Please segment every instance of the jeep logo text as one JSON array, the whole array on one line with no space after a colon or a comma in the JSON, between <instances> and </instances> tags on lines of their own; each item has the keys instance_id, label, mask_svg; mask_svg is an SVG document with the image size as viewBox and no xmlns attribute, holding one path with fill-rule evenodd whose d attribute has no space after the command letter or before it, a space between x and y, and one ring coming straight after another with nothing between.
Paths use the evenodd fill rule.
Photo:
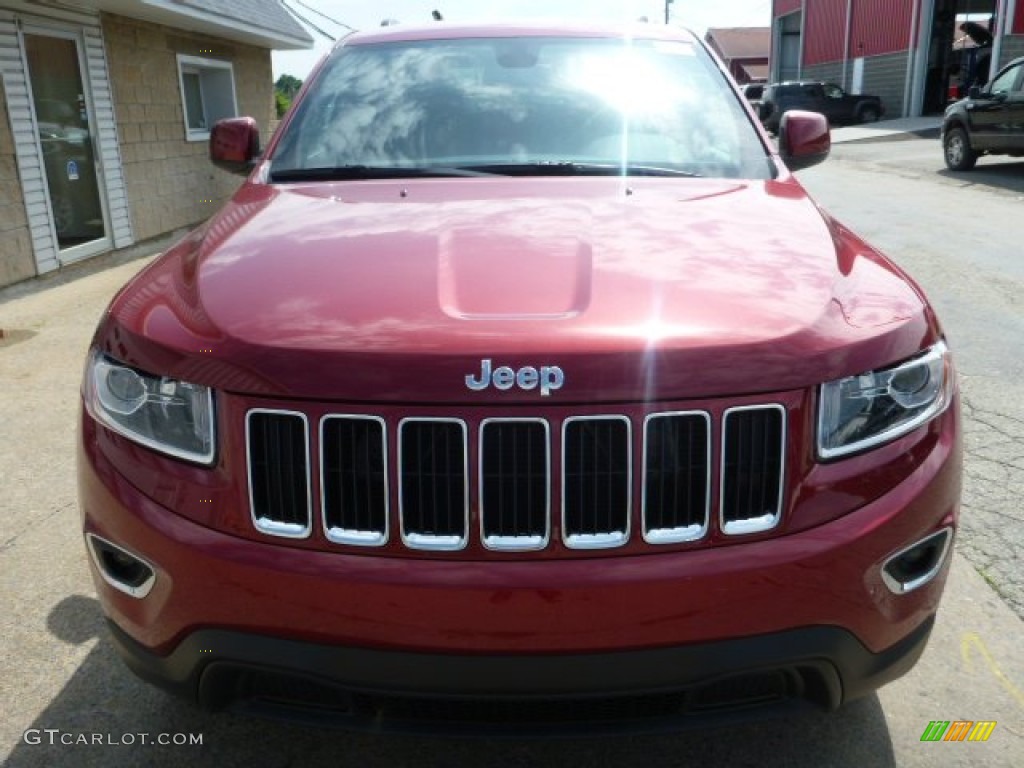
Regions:
<instances>
[{"instance_id":1,"label":"jeep logo text","mask_svg":"<svg viewBox=\"0 0 1024 768\"><path fill-rule=\"evenodd\" d=\"M502 366L492 370L492 361L484 358L481 362L481 370L478 375L470 374L465 377L466 387L473 391L483 391L492 384L498 390L506 391L517 385L522 390L532 390L539 387L541 396L547 396L562 387L565 379L563 370L557 366L543 366L539 368L528 366L515 370L507 366Z\"/></svg>"}]
</instances>

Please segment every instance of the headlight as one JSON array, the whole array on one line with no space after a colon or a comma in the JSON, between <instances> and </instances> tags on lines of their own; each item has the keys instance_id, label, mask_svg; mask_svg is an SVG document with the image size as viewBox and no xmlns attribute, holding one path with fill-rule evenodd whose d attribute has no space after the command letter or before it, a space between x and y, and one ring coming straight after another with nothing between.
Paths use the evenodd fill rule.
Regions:
<instances>
[{"instance_id":1,"label":"headlight","mask_svg":"<svg viewBox=\"0 0 1024 768\"><path fill-rule=\"evenodd\" d=\"M114 361L97 351L90 356L86 374L85 400L91 414L109 428L136 442L169 455L205 464L211 463L215 452L212 392L209 388L168 378L148 375Z\"/></svg>"},{"instance_id":2,"label":"headlight","mask_svg":"<svg viewBox=\"0 0 1024 768\"><path fill-rule=\"evenodd\" d=\"M894 367L825 383L821 387L820 407L818 427L818 451L821 458L830 459L859 451L891 441L919 427L942 413L953 399L954 377L951 356L944 342L939 342L914 359Z\"/></svg>"}]
</instances>

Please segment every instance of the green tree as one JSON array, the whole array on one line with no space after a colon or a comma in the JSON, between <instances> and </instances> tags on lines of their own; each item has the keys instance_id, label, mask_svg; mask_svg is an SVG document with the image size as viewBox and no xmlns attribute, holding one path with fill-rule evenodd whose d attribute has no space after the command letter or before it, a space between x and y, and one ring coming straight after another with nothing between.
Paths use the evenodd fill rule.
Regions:
<instances>
[{"instance_id":1,"label":"green tree","mask_svg":"<svg viewBox=\"0 0 1024 768\"><path fill-rule=\"evenodd\" d=\"M276 115L279 119L283 117L286 112L290 108L291 102L281 91L275 90L274 94Z\"/></svg>"},{"instance_id":2,"label":"green tree","mask_svg":"<svg viewBox=\"0 0 1024 768\"><path fill-rule=\"evenodd\" d=\"M302 81L290 75L282 74L275 83L275 90L283 94L291 101L295 96L302 85Z\"/></svg>"},{"instance_id":3,"label":"green tree","mask_svg":"<svg viewBox=\"0 0 1024 768\"><path fill-rule=\"evenodd\" d=\"M289 108L293 99L302 85L302 81L290 75L282 74L274 84L275 106L277 117L282 118Z\"/></svg>"}]
</instances>

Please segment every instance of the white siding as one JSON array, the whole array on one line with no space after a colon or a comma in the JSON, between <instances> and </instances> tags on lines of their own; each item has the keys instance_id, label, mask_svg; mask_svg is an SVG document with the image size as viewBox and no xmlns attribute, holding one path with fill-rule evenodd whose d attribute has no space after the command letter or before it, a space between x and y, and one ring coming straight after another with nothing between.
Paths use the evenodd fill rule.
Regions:
<instances>
[{"instance_id":1,"label":"white siding","mask_svg":"<svg viewBox=\"0 0 1024 768\"><path fill-rule=\"evenodd\" d=\"M0 12L0 74L3 80L25 206L37 269L40 274L57 269L60 265L57 243L48 198L44 167L19 38L16 19L8 12ZM86 69L82 74L88 81L98 148L99 179L106 197L111 241L116 249L134 243L103 38L98 18L74 25L81 31Z\"/></svg>"},{"instance_id":2,"label":"white siding","mask_svg":"<svg viewBox=\"0 0 1024 768\"><path fill-rule=\"evenodd\" d=\"M3 78L19 173L37 269L39 274L58 269L57 245L52 226L43 174L42 156L38 141L38 134L31 108L28 86L15 22L9 17L0 17L0 74Z\"/></svg>"},{"instance_id":3,"label":"white siding","mask_svg":"<svg viewBox=\"0 0 1024 768\"><path fill-rule=\"evenodd\" d=\"M103 171L110 221L112 240L115 248L122 248L130 245L134 242L128 205L113 103L104 44L101 28L97 25L84 28L84 37L90 89L98 142L99 158Z\"/></svg>"}]
</instances>

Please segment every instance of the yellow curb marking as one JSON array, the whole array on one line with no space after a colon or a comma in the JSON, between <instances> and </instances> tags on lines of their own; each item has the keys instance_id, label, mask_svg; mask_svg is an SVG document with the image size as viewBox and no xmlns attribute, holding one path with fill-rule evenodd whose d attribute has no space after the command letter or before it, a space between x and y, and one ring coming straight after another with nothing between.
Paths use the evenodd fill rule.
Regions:
<instances>
[{"instance_id":1,"label":"yellow curb marking","mask_svg":"<svg viewBox=\"0 0 1024 768\"><path fill-rule=\"evenodd\" d=\"M1015 699L1020 706L1024 708L1024 694L1006 676L1001 670L979 635L973 632L968 632L963 634L961 642L961 651L962 657L969 671L972 670L971 652L972 647L979 652L992 674Z\"/></svg>"}]
</instances>

